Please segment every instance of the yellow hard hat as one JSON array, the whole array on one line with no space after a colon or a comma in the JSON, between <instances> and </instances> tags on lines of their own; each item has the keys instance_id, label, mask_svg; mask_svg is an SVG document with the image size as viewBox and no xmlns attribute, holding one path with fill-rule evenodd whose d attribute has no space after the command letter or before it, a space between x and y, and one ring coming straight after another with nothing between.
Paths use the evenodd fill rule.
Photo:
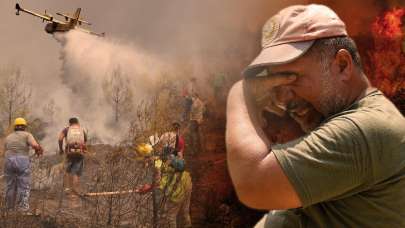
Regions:
<instances>
[{"instance_id":1,"label":"yellow hard hat","mask_svg":"<svg viewBox=\"0 0 405 228\"><path fill-rule=\"evenodd\" d=\"M149 144L145 143L141 143L137 145L136 150L138 155L141 156L145 157L146 156L150 156L153 150L153 147Z\"/></svg>"},{"instance_id":2,"label":"yellow hard hat","mask_svg":"<svg viewBox=\"0 0 405 228\"><path fill-rule=\"evenodd\" d=\"M16 118L14 124L14 126L23 125L23 126L27 126L27 123L25 119L23 118Z\"/></svg>"}]
</instances>

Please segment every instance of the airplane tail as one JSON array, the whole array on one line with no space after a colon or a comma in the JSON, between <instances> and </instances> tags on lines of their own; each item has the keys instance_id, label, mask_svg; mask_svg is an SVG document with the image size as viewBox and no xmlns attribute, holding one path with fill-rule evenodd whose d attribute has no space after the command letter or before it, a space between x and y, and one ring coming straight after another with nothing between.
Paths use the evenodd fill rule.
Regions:
<instances>
[{"instance_id":1,"label":"airplane tail","mask_svg":"<svg viewBox=\"0 0 405 228\"><path fill-rule=\"evenodd\" d=\"M77 9L73 17L73 20L70 21L71 25L72 26L76 26L78 23L80 19L80 16L81 8L77 8Z\"/></svg>"},{"instance_id":2,"label":"airplane tail","mask_svg":"<svg viewBox=\"0 0 405 228\"><path fill-rule=\"evenodd\" d=\"M16 15L19 15L21 8L19 4L17 2L15 7L16 11Z\"/></svg>"}]
</instances>

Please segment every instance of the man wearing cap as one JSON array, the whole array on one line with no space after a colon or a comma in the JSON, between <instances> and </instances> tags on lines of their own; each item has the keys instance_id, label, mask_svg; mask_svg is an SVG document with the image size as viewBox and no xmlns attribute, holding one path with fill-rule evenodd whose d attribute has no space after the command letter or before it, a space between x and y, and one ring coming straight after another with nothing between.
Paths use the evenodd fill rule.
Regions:
<instances>
[{"instance_id":1,"label":"man wearing cap","mask_svg":"<svg viewBox=\"0 0 405 228\"><path fill-rule=\"evenodd\" d=\"M5 200L7 209L11 210L16 209L21 212L29 214L29 201L31 185L31 167L29 153L30 147L34 149L37 156L42 155L43 151L41 147L37 142L31 133L26 131L27 123L25 119L21 118L16 118L14 124L14 131L5 138L5 152L4 173L6 184Z\"/></svg>"},{"instance_id":2,"label":"man wearing cap","mask_svg":"<svg viewBox=\"0 0 405 228\"><path fill-rule=\"evenodd\" d=\"M371 86L362 69L361 61L355 43L348 36L344 24L334 12L325 5L294 5L282 10L270 19L263 28L262 49L261 53L243 73L245 78L234 85L228 95L226 140L229 171L240 201L253 208L271 210L256 227L405 227L405 121L401 114L391 102L379 91ZM264 119L261 114L270 107L278 107L280 118L291 117L300 125L305 134L283 144L272 143L263 130L272 126L272 122Z\"/></svg>"}]
</instances>

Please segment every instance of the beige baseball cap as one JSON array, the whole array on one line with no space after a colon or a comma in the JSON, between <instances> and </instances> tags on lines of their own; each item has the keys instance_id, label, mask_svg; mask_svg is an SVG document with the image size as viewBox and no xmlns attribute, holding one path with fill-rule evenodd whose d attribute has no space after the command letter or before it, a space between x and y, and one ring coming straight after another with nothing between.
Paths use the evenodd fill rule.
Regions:
<instances>
[{"instance_id":1,"label":"beige baseball cap","mask_svg":"<svg viewBox=\"0 0 405 228\"><path fill-rule=\"evenodd\" d=\"M317 4L311 4L309 5L296 5L285 8L269 19L265 24L262 31L262 51L247 68L243 71L243 75L249 77L256 76L264 70L266 66L283 64L291 62L303 55L313 44L316 39L340 36L347 36L346 26L343 21L339 18L335 12L326 6Z\"/></svg>"}]
</instances>

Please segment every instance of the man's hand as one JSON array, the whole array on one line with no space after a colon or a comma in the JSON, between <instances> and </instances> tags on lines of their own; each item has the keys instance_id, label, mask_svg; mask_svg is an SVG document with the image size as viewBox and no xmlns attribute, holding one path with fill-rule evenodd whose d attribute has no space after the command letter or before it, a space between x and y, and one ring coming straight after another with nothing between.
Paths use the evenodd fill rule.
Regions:
<instances>
[{"instance_id":1,"label":"man's hand","mask_svg":"<svg viewBox=\"0 0 405 228\"><path fill-rule=\"evenodd\" d=\"M272 98L271 100L272 92L273 88L283 85L290 84L296 80L296 75L275 75L270 77L264 77L248 78L244 79L247 91L254 99L257 102L258 108L263 108L269 103L273 103Z\"/></svg>"},{"instance_id":2,"label":"man's hand","mask_svg":"<svg viewBox=\"0 0 405 228\"><path fill-rule=\"evenodd\" d=\"M36 157L37 156L38 157L42 155L43 155L43 148L39 145L34 147Z\"/></svg>"},{"instance_id":3,"label":"man's hand","mask_svg":"<svg viewBox=\"0 0 405 228\"><path fill-rule=\"evenodd\" d=\"M153 188L151 184L143 184L145 185L138 186L135 190L136 193L143 194L150 192Z\"/></svg>"},{"instance_id":4,"label":"man's hand","mask_svg":"<svg viewBox=\"0 0 405 228\"><path fill-rule=\"evenodd\" d=\"M264 127L267 125L265 119L261 115L262 112L266 110L274 113L282 117L285 113L285 109L279 108L272 98L274 94L273 88L283 85L288 85L296 80L296 75L275 75L270 77L248 78L244 79L244 86L245 94L252 99L253 104L255 107L256 111L259 115L258 117L262 127Z\"/></svg>"},{"instance_id":5,"label":"man's hand","mask_svg":"<svg viewBox=\"0 0 405 228\"><path fill-rule=\"evenodd\" d=\"M300 125L300 126L302 130L306 133L308 133L318 127L324 118L322 114L318 112L312 107L308 107L307 109L300 112L292 112L288 114Z\"/></svg>"}]
</instances>

